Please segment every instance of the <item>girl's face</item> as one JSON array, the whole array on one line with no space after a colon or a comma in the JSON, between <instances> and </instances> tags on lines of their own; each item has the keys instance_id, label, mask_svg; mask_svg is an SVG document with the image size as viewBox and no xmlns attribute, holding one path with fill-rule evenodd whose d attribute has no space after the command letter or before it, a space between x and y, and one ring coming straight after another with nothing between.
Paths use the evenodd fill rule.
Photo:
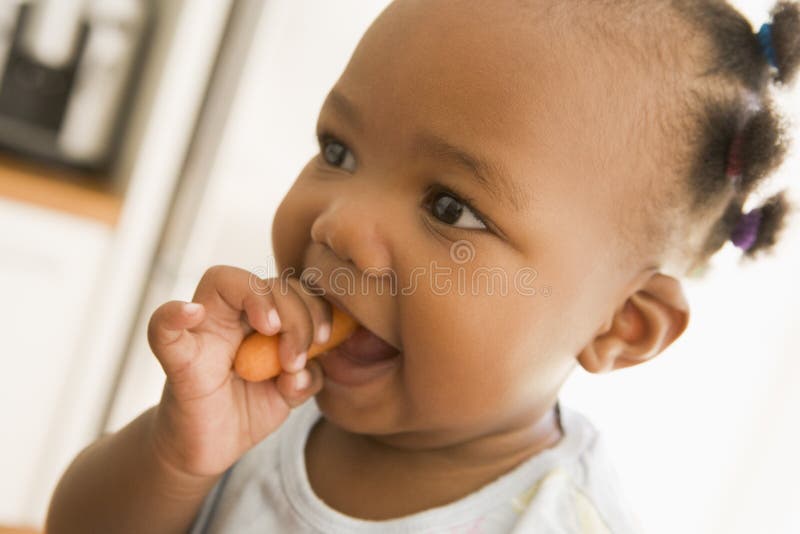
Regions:
<instances>
[{"instance_id":1,"label":"girl's face","mask_svg":"<svg viewBox=\"0 0 800 534\"><path fill-rule=\"evenodd\" d=\"M631 273L614 269L622 246L616 237L620 211L636 192L611 178L616 168L596 169L598 153L607 153L622 120L610 123L597 99L602 84L599 72L581 84L574 62L541 51L549 37L530 27L510 37L516 24L485 12L480 17L447 1L407 1L393 4L371 27L322 107L317 127L321 151L304 168L274 216L273 237L278 270L319 268L318 285L343 304L363 325L402 351L398 363L390 372L357 387L327 381L316 401L328 419L342 428L408 447L442 445L536 421L551 407L580 350L598 334L633 282ZM343 271L355 285L342 291ZM367 270L384 277L363 278ZM519 53L524 42L530 53Z\"/></svg>"}]
</instances>

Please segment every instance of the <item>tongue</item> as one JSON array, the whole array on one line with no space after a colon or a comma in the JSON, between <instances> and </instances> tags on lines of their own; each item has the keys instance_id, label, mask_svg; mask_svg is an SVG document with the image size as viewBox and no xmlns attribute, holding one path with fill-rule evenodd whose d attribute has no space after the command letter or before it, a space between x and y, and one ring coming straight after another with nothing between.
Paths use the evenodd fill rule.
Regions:
<instances>
[{"instance_id":1,"label":"tongue","mask_svg":"<svg viewBox=\"0 0 800 534\"><path fill-rule=\"evenodd\" d=\"M367 364L392 358L398 354L398 350L391 346L368 330L361 326L359 326L350 337L337 347L344 355L353 361L360 363Z\"/></svg>"}]
</instances>

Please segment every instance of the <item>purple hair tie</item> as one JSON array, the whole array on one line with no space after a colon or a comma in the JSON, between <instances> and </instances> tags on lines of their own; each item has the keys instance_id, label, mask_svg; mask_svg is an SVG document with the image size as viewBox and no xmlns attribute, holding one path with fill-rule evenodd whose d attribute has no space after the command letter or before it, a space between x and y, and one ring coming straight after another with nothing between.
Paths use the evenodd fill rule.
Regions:
<instances>
[{"instance_id":1,"label":"purple hair tie","mask_svg":"<svg viewBox=\"0 0 800 534\"><path fill-rule=\"evenodd\" d=\"M749 250L755 243L757 239L762 218L762 212L761 208L756 208L741 216L736 226L731 235L731 240L735 246L740 248L745 251Z\"/></svg>"}]
</instances>

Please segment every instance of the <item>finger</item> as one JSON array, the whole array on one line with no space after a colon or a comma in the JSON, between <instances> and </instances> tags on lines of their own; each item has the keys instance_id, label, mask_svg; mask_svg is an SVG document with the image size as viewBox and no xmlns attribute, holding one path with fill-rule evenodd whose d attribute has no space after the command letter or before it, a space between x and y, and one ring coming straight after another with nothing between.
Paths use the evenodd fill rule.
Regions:
<instances>
[{"instance_id":1,"label":"finger","mask_svg":"<svg viewBox=\"0 0 800 534\"><path fill-rule=\"evenodd\" d=\"M271 293L261 295L254 293L244 299L243 304L249 325L255 330L265 335L271 336L279 333L281 328L281 322L279 313L273 297Z\"/></svg>"},{"instance_id":2,"label":"finger","mask_svg":"<svg viewBox=\"0 0 800 534\"><path fill-rule=\"evenodd\" d=\"M331 305L325 299L321 298L321 294L317 288L313 286L313 282L305 282L310 279L301 278L297 279L290 278L289 283L294 285L297 292L305 303L310 313L312 319L314 331L313 342L319 344L326 343L329 339L331 334L332 316Z\"/></svg>"},{"instance_id":3,"label":"finger","mask_svg":"<svg viewBox=\"0 0 800 534\"><path fill-rule=\"evenodd\" d=\"M276 379L276 387L287 404L292 408L296 407L303 403L318 392L322 386L322 373L318 363L314 361L310 361L306 368L296 373L282 372Z\"/></svg>"},{"instance_id":4,"label":"finger","mask_svg":"<svg viewBox=\"0 0 800 534\"><path fill-rule=\"evenodd\" d=\"M323 388L324 382L324 373L320 364L317 360L312 360L306 365L306 369L311 373L311 384L306 391L307 396L314 396Z\"/></svg>"},{"instance_id":5,"label":"finger","mask_svg":"<svg viewBox=\"0 0 800 534\"><path fill-rule=\"evenodd\" d=\"M294 408L303 402L307 397L304 390L311 382L311 377L310 373L307 369L303 369L297 373L281 372L276 379L276 387L286 403L289 407Z\"/></svg>"},{"instance_id":6,"label":"finger","mask_svg":"<svg viewBox=\"0 0 800 534\"><path fill-rule=\"evenodd\" d=\"M307 357L307 351L312 341L313 331L313 322L310 311L303 300L298 294L293 285L288 284L285 291L273 293L281 322L281 335L278 341L278 353L281 366L286 372L295 373L304 367Z\"/></svg>"},{"instance_id":7,"label":"finger","mask_svg":"<svg viewBox=\"0 0 800 534\"><path fill-rule=\"evenodd\" d=\"M255 329L266 328L265 317L258 309L256 305L263 296L271 292L271 287L264 287L263 283L271 281L261 279L254 274L246 270L231 266L223 265L216 265L206 270L200 281L193 297L193 301L202 303L205 307L208 315L226 328L247 330L241 320L242 311L246 311L248 320Z\"/></svg>"},{"instance_id":8,"label":"finger","mask_svg":"<svg viewBox=\"0 0 800 534\"><path fill-rule=\"evenodd\" d=\"M171 374L189 364L199 351L196 340L187 330L200 324L207 313L201 303L187 303L175 300L163 304L156 309L151 316L147 329L148 342L153 352L167 375Z\"/></svg>"}]
</instances>

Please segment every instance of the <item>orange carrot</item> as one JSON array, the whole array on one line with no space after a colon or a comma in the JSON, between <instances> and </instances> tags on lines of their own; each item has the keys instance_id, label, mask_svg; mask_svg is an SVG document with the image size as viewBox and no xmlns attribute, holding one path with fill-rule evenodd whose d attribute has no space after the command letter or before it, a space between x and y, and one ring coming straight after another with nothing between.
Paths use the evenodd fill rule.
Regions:
<instances>
[{"instance_id":1,"label":"orange carrot","mask_svg":"<svg viewBox=\"0 0 800 534\"><path fill-rule=\"evenodd\" d=\"M248 381L262 381L278 375L282 370L278 355L278 335L267 336L257 332L253 332L246 337L238 349L234 362L234 369L239 376ZM319 344L313 342L308 350L308 360L340 344L357 328L358 324L352 317L342 311L337 306L332 306L332 321L331 332L328 342Z\"/></svg>"}]
</instances>

